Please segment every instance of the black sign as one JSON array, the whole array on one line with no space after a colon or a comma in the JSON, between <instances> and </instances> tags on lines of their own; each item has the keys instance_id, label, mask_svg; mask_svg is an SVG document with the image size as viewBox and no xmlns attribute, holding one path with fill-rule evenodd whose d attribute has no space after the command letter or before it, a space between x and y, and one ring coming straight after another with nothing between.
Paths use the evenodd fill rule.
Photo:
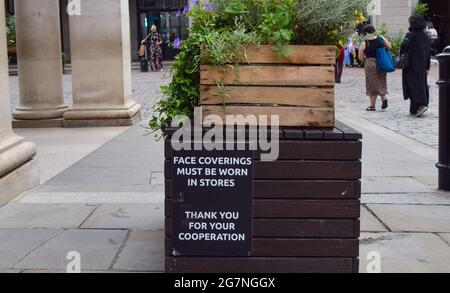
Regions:
<instances>
[{"instance_id":1,"label":"black sign","mask_svg":"<svg viewBox=\"0 0 450 293\"><path fill-rule=\"evenodd\" d=\"M252 209L253 187L253 151L173 151L172 158L172 254L176 256L249 256L252 246Z\"/></svg>"}]
</instances>

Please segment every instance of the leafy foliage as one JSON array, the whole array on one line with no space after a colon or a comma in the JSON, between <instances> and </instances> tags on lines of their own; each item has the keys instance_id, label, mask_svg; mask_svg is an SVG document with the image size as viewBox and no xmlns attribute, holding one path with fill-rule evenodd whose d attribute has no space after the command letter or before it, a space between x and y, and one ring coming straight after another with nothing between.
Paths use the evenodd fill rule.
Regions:
<instances>
[{"instance_id":1,"label":"leafy foliage","mask_svg":"<svg viewBox=\"0 0 450 293\"><path fill-rule=\"evenodd\" d=\"M15 16L9 15L8 15L6 20L7 30L7 42L8 46L15 46L16 42L16 31L15 20Z\"/></svg>"},{"instance_id":2,"label":"leafy foliage","mask_svg":"<svg viewBox=\"0 0 450 293\"><path fill-rule=\"evenodd\" d=\"M358 24L365 21L365 11L368 0L208 0L192 1L188 14L191 19L191 25L188 39L183 41L178 55L172 68L172 80L170 84L161 88L164 97L154 106L155 114L150 123L150 128L156 131L165 129L175 117L181 115L192 117L194 108L199 105L200 64L210 64L215 66L222 67L229 64L246 62L246 49L264 44L271 45L280 57L290 55L287 45L296 44L321 45L337 45L340 38L349 36ZM227 92L219 82L220 95L226 98Z\"/></svg>"},{"instance_id":3,"label":"leafy foliage","mask_svg":"<svg viewBox=\"0 0 450 293\"><path fill-rule=\"evenodd\" d=\"M415 7L413 13L416 16L424 16L428 13L429 9L429 5L426 3L418 3Z\"/></svg>"},{"instance_id":4,"label":"leafy foliage","mask_svg":"<svg viewBox=\"0 0 450 293\"><path fill-rule=\"evenodd\" d=\"M382 25L377 28L377 34L382 36L389 40L390 44L391 43L392 47L390 51L392 55L394 58L398 58L400 56L401 44L403 42L404 38L404 32L402 31L395 35L390 34L388 28L387 24L383 23Z\"/></svg>"},{"instance_id":5,"label":"leafy foliage","mask_svg":"<svg viewBox=\"0 0 450 293\"><path fill-rule=\"evenodd\" d=\"M366 21L365 15L368 4L368 0L299 0L297 18L295 23L296 33L295 44L318 45L326 45L337 44L340 38L349 36L354 31L356 26L360 23Z\"/></svg>"}]
</instances>

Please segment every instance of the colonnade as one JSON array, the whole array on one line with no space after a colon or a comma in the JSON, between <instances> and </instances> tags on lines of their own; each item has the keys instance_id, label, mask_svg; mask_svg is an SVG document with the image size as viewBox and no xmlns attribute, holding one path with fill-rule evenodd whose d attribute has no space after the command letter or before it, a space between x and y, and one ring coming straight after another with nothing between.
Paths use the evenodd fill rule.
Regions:
<instances>
[{"instance_id":1,"label":"colonnade","mask_svg":"<svg viewBox=\"0 0 450 293\"><path fill-rule=\"evenodd\" d=\"M34 186L39 183L35 165L36 146L13 133L11 120L20 127L53 127L57 126L72 127L129 126L139 120L141 106L132 100L131 74L129 7L128 0L77 0L81 7L69 16L72 54L72 82L73 104L69 107L65 101L63 82L63 69L61 48L60 13L58 0L15 0L17 47L20 104L11 112L9 88L7 45L5 25L0 25L0 205L11 197ZM5 10L4 0L0 0L0 23L5 23Z\"/></svg>"}]
</instances>

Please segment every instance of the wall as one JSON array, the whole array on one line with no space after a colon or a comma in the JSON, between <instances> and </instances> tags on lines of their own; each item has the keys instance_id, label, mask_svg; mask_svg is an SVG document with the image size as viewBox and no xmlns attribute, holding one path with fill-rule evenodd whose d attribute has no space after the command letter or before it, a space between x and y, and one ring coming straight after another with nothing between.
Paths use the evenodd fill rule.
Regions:
<instances>
[{"instance_id":1,"label":"wall","mask_svg":"<svg viewBox=\"0 0 450 293\"><path fill-rule=\"evenodd\" d=\"M373 17L373 22L375 26L381 26L384 22L388 26L390 34L397 34L401 32L401 31L405 33L408 31L408 20L412 13L413 8L417 4L418 0L375 0L377 8L375 9L376 13Z\"/></svg>"}]
</instances>

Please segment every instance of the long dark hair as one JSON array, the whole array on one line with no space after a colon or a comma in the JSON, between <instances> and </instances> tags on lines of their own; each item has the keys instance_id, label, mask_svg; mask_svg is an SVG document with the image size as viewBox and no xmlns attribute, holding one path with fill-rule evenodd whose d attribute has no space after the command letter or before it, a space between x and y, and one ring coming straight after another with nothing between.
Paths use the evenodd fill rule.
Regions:
<instances>
[{"instance_id":1,"label":"long dark hair","mask_svg":"<svg viewBox=\"0 0 450 293\"><path fill-rule=\"evenodd\" d=\"M427 26L425 17L423 16L413 16L409 18L410 28L409 26L409 31L413 32L417 31L421 31L425 30Z\"/></svg>"}]
</instances>

